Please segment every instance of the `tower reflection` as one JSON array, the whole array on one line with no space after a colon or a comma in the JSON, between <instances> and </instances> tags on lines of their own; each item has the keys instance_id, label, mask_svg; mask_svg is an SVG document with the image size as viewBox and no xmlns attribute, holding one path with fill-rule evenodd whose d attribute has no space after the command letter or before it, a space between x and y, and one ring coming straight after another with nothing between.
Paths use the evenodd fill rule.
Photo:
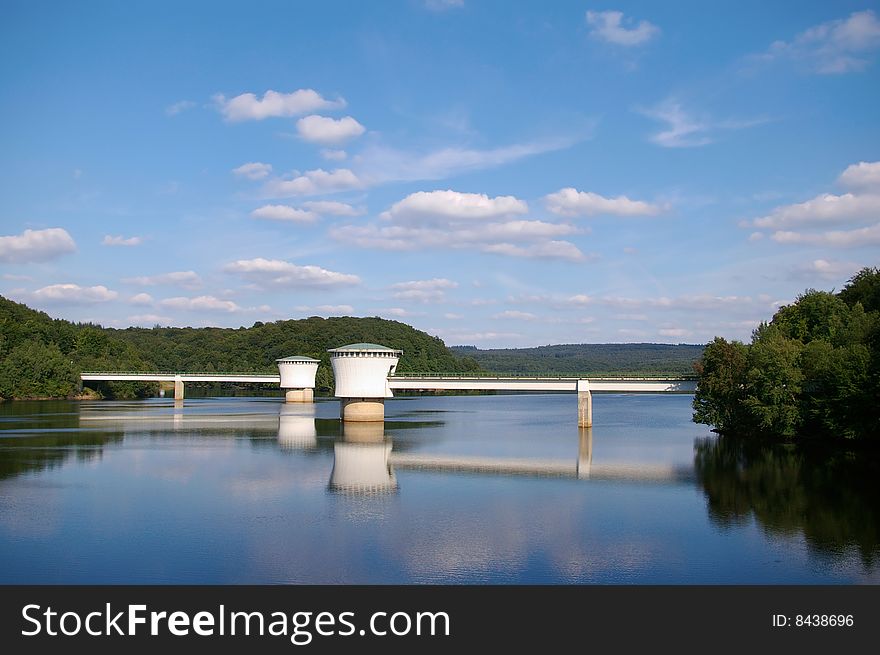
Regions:
<instances>
[{"instance_id":1,"label":"tower reflection","mask_svg":"<svg viewBox=\"0 0 880 655\"><path fill-rule=\"evenodd\" d=\"M397 491L397 481L389 459L392 448L391 439L386 437L383 422L346 423L343 426L342 438L334 444L334 463L330 478L329 487L333 491L349 494L378 494L391 493Z\"/></svg>"},{"instance_id":2,"label":"tower reflection","mask_svg":"<svg viewBox=\"0 0 880 655\"><path fill-rule=\"evenodd\" d=\"M278 433L277 439L279 447L285 450L307 450L317 448L317 434L315 420L316 406L312 403L287 403L280 406Z\"/></svg>"}]
</instances>

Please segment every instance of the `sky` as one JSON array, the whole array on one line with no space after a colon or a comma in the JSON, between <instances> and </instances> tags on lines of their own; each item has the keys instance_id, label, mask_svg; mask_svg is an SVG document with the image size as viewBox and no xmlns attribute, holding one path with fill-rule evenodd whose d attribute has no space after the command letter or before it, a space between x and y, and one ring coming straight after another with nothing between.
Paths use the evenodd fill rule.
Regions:
<instances>
[{"instance_id":1,"label":"sky","mask_svg":"<svg viewBox=\"0 0 880 655\"><path fill-rule=\"evenodd\" d=\"M704 343L717 336L748 341L753 328L809 288L839 290L860 267L880 265L880 3L868 1L627 2L474 0L122 2L5 1L0 38L0 294L58 317L110 326L238 326L312 316L376 316L405 322L453 344L487 348L611 342Z\"/></svg>"}]
</instances>

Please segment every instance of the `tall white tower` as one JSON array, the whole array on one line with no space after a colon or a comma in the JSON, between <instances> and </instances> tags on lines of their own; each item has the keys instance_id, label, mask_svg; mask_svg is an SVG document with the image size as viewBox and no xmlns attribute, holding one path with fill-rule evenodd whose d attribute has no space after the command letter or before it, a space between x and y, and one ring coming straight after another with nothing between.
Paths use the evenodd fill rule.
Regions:
<instances>
[{"instance_id":1,"label":"tall white tower","mask_svg":"<svg viewBox=\"0 0 880 655\"><path fill-rule=\"evenodd\" d=\"M285 396L287 402L313 402L315 381L319 360L300 356L292 356L275 360L279 368L280 380L280 387L287 390Z\"/></svg>"},{"instance_id":2,"label":"tall white tower","mask_svg":"<svg viewBox=\"0 0 880 655\"><path fill-rule=\"evenodd\" d=\"M335 381L335 396L340 398L340 416L345 422L362 421L384 421L384 398L393 396L387 381L388 376L395 372L402 351L376 344L364 343L356 343L329 350Z\"/></svg>"}]
</instances>

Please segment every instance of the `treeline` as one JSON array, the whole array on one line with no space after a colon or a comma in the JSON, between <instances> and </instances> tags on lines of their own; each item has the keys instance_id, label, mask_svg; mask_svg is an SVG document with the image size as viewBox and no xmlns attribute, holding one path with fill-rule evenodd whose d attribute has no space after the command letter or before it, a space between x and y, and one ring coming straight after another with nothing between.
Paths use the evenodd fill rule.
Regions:
<instances>
[{"instance_id":1,"label":"treeline","mask_svg":"<svg viewBox=\"0 0 880 655\"><path fill-rule=\"evenodd\" d=\"M404 351L397 370L403 372L477 371L480 367L473 359L456 355L449 351L441 340L402 323L378 318L341 317L324 319L319 317L254 324L251 328L131 328L120 330L56 319L0 296L0 398L68 397L77 393L80 372L92 371L277 372L276 359L291 355L307 355L321 360L316 381L318 388L332 388L333 382L327 349L355 342L373 342ZM92 383L102 395L112 397L136 397L155 393L157 385L146 383L115 383Z\"/></svg>"},{"instance_id":2,"label":"treeline","mask_svg":"<svg viewBox=\"0 0 880 655\"><path fill-rule=\"evenodd\" d=\"M865 268L852 278L839 293L808 290L792 304L779 309L769 323L763 323L754 331L750 344L716 338L708 344L697 367L698 387L694 401L694 421L714 426L720 433L790 439L818 438L877 439L880 435L880 268Z\"/></svg>"},{"instance_id":3,"label":"treeline","mask_svg":"<svg viewBox=\"0 0 880 655\"><path fill-rule=\"evenodd\" d=\"M693 364L699 359L703 351L704 345L639 343L611 344L571 344L512 349L492 349L480 350L472 346L452 346L453 352L471 357L485 369L497 373L548 374L573 375L577 374L682 375L693 375Z\"/></svg>"}]
</instances>

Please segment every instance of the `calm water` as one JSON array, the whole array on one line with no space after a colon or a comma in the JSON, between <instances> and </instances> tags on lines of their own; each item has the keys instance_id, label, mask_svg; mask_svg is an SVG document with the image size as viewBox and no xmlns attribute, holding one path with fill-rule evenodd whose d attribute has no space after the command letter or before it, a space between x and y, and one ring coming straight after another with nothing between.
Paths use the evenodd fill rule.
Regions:
<instances>
[{"instance_id":1,"label":"calm water","mask_svg":"<svg viewBox=\"0 0 880 655\"><path fill-rule=\"evenodd\" d=\"M387 402L385 426L344 428L338 420L338 401L321 399L311 406L284 405L279 398L188 398L181 408L164 399L133 402L25 402L0 404L0 583L880 583L880 506L877 462L850 456L807 455L782 448L743 447L716 439L705 427L691 423L690 395L594 395L594 429L578 430L574 395L527 395L398 397Z\"/></svg>"}]
</instances>

